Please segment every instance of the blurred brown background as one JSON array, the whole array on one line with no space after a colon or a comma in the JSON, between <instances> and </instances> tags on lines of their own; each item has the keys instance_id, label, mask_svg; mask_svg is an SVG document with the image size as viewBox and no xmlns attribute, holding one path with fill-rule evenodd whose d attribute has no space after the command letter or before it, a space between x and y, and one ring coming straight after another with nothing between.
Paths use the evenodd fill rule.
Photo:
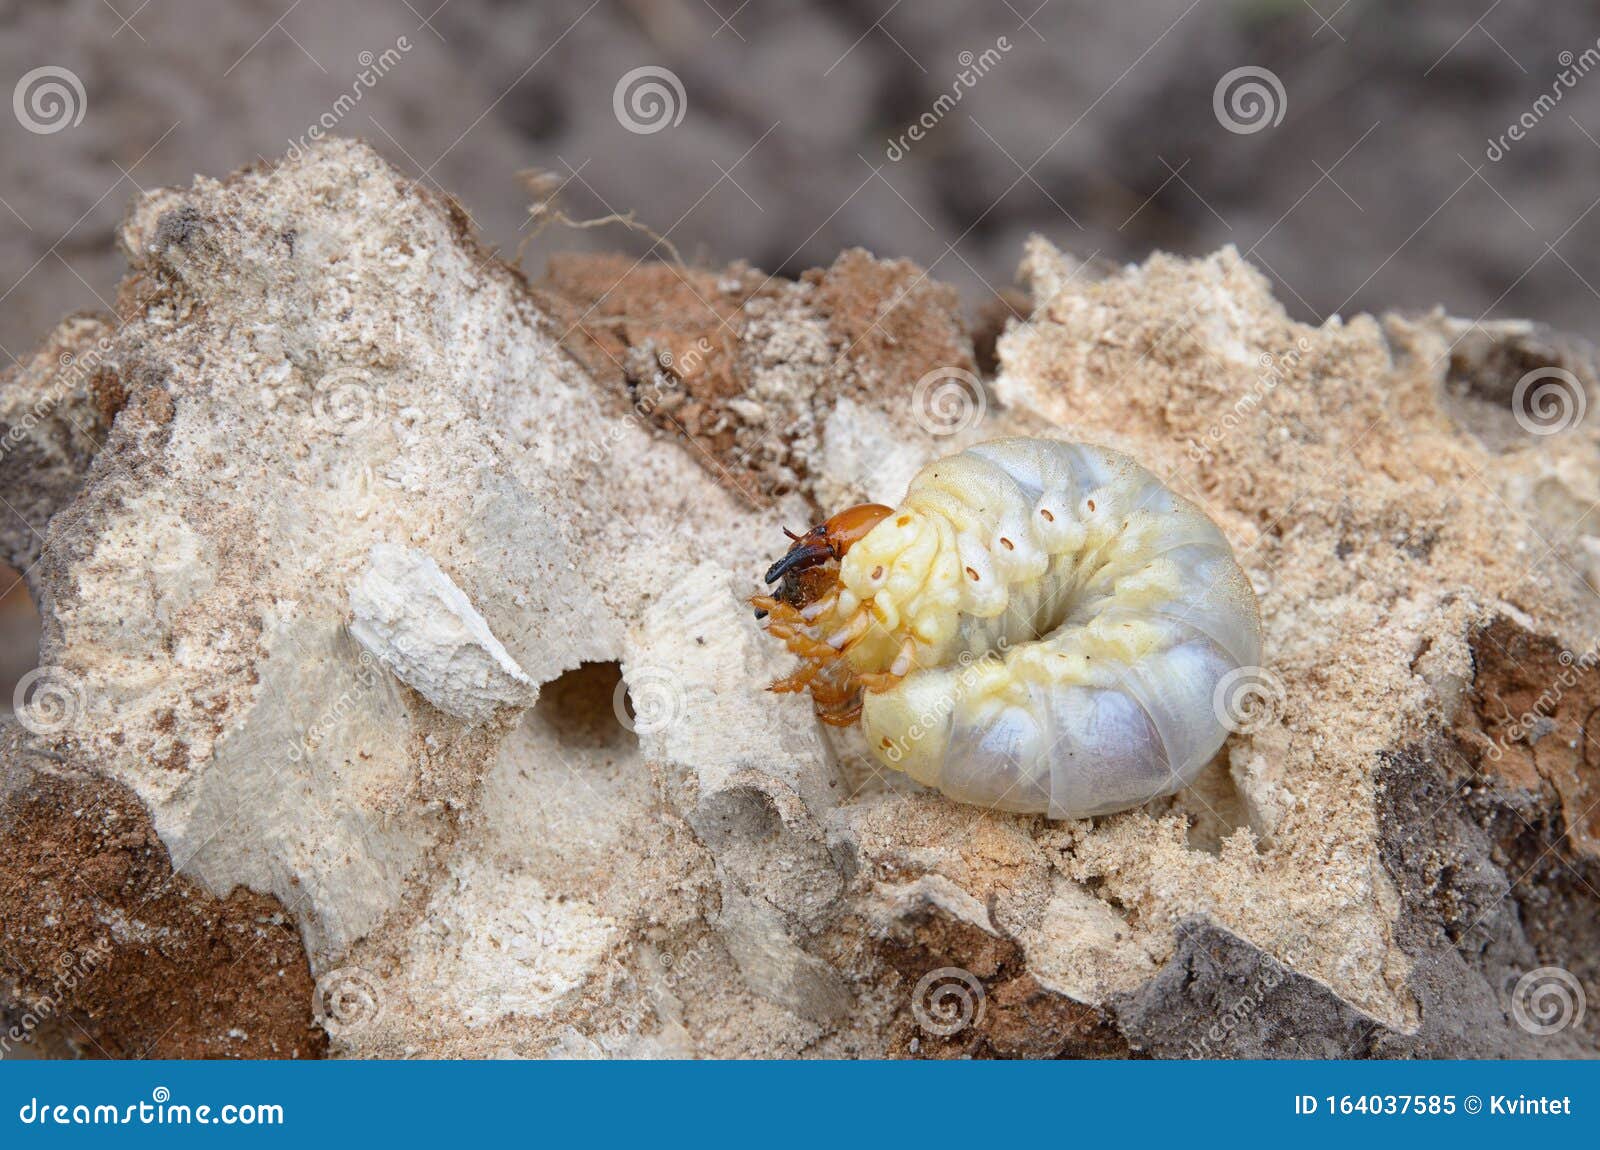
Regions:
<instances>
[{"instance_id":1,"label":"blurred brown background","mask_svg":"<svg viewBox=\"0 0 1600 1150\"><path fill-rule=\"evenodd\" d=\"M510 254L530 233L522 168L552 172L573 217L630 212L693 260L797 273L854 244L921 262L977 306L1008 283L1024 236L1038 230L1077 254L1132 261L1157 248L1195 254L1232 242L1274 280L1285 305L1302 318L1439 303L1467 317L1531 316L1592 336L1600 300L1600 6L1517 0L1389 5L1351 0L1160 0L1116 5L1082 0L915 1L565 0L0 0L0 188L0 367L23 354L67 311L104 308L122 267L113 229L139 189L211 176L285 152L321 119L372 142L410 176L455 194L494 244ZM1220 80L1241 67L1271 72L1266 121L1227 125L1214 104ZM617 103L620 80L639 67L670 71L667 120L633 132L625 121L643 107ZM524 254L530 272L556 247L648 250L639 232L547 230ZM25 80L40 68L69 71L83 89L59 125L25 102ZM33 658L26 609L15 591L0 606L0 675L13 676ZM922 117L934 122L919 142L890 146ZM1518 121L1523 139L1491 148Z\"/></svg>"}]
</instances>

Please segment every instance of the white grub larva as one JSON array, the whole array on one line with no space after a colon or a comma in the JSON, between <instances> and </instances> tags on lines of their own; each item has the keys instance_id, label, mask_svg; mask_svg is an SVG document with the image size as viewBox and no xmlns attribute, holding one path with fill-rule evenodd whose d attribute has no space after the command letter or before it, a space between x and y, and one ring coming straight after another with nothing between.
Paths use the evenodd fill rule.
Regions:
<instances>
[{"instance_id":1,"label":"white grub larva","mask_svg":"<svg viewBox=\"0 0 1600 1150\"><path fill-rule=\"evenodd\" d=\"M914 478L900 507L854 506L801 536L766 575L775 592L753 601L802 664L773 690L810 691L823 720L839 726L859 721L877 759L960 801L1002 810L1073 819L1124 810L1185 787L1215 754L1228 734L1227 717L1214 700L1226 675L1260 663L1261 635L1256 597L1220 531L1203 513L1125 455L1103 448L1015 437L991 442L930 464Z\"/></svg>"}]
</instances>

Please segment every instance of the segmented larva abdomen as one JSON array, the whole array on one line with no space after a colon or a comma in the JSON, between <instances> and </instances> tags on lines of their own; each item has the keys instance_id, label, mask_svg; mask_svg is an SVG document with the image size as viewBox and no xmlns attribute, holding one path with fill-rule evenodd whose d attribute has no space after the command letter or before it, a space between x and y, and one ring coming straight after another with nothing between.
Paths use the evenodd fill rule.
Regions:
<instances>
[{"instance_id":1,"label":"segmented larva abdomen","mask_svg":"<svg viewBox=\"0 0 1600 1150\"><path fill-rule=\"evenodd\" d=\"M1229 731L1214 699L1224 675L1261 662L1260 621L1255 597L1224 536L1203 513L1126 456L1106 449L1033 438L990 442L932 464L916 476L896 514L850 550L842 567L845 595L873 604L879 619L918 636L917 667L887 690L866 693L861 724L877 757L957 800L1009 811L1079 818L1126 809L1185 786L1219 749Z\"/></svg>"}]
</instances>

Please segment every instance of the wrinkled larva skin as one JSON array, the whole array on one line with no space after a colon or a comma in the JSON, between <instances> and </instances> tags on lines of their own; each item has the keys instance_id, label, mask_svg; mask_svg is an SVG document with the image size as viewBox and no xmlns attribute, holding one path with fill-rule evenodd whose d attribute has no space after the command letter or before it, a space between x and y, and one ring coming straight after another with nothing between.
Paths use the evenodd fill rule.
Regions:
<instances>
[{"instance_id":1,"label":"wrinkled larva skin","mask_svg":"<svg viewBox=\"0 0 1600 1150\"><path fill-rule=\"evenodd\" d=\"M1003 810L1072 819L1124 810L1186 786L1219 749L1228 732L1212 700L1220 679L1237 668L1260 665L1262 635L1256 598L1223 535L1204 514L1123 454L1099 447L1020 438L989 442L925 467L913 480L902 503L848 549L839 563L837 596L810 623L823 641L850 633L842 655L866 687L859 716L868 744L882 762L960 801Z\"/></svg>"}]
</instances>

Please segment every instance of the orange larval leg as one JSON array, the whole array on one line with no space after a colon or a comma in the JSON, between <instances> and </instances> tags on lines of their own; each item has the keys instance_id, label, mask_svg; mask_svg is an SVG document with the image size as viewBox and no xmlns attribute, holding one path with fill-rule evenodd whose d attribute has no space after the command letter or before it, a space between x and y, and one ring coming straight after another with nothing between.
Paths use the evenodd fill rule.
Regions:
<instances>
[{"instance_id":1,"label":"orange larval leg","mask_svg":"<svg viewBox=\"0 0 1600 1150\"><path fill-rule=\"evenodd\" d=\"M903 677L889 672L876 673L864 672L857 676L863 689L872 693L880 693L890 689L900 682Z\"/></svg>"},{"instance_id":2,"label":"orange larval leg","mask_svg":"<svg viewBox=\"0 0 1600 1150\"><path fill-rule=\"evenodd\" d=\"M855 676L843 662L836 662L828 666L819 681L814 682L811 689L818 717L827 724L841 727L850 725L857 721L861 713L861 699Z\"/></svg>"},{"instance_id":3,"label":"orange larval leg","mask_svg":"<svg viewBox=\"0 0 1600 1150\"><path fill-rule=\"evenodd\" d=\"M862 711L862 704L858 701L847 710L834 712L830 711L818 710L817 717L825 724L838 727L847 727L856 723L860 718Z\"/></svg>"},{"instance_id":4,"label":"orange larval leg","mask_svg":"<svg viewBox=\"0 0 1600 1150\"><path fill-rule=\"evenodd\" d=\"M824 675L821 681L813 682L811 686L814 700L822 707L834 708L854 702L857 692L854 682L849 680L841 683L829 675Z\"/></svg>"},{"instance_id":5,"label":"orange larval leg","mask_svg":"<svg viewBox=\"0 0 1600 1150\"><path fill-rule=\"evenodd\" d=\"M839 598L838 565L850 548L893 511L882 505L863 505L842 511L800 536L786 530L792 544L787 553L767 570L764 580L776 593L752 597L750 601L769 634L783 641L803 665L768 688L780 694L810 690L818 717L830 725L847 726L857 722L861 713L861 682L845 654L869 632L874 620L866 609L857 610L839 627L832 616Z\"/></svg>"},{"instance_id":6,"label":"orange larval leg","mask_svg":"<svg viewBox=\"0 0 1600 1150\"><path fill-rule=\"evenodd\" d=\"M834 590L802 609L800 613L802 618L809 622L813 622L818 618L831 610L838 600L838 591Z\"/></svg>"},{"instance_id":7,"label":"orange larval leg","mask_svg":"<svg viewBox=\"0 0 1600 1150\"><path fill-rule=\"evenodd\" d=\"M817 676L838 662L841 656L835 648L814 636L802 612L790 604L769 596L755 596L750 601L752 606L767 613L766 631L773 636L782 640L790 651L802 660L802 666L789 675L774 682L768 688L775 693L795 693L809 689L834 697L834 703L847 702L849 694L817 682Z\"/></svg>"},{"instance_id":8,"label":"orange larval leg","mask_svg":"<svg viewBox=\"0 0 1600 1150\"><path fill-rule=\"evenodd\" d=\"M808 688L815 677L825 664L818 662L809 662L793 673L770 684L767 690L777 693L797 693Z\"/></svg>"},{"instance_id":9,"label":"orange larval leg","mask_svg":"<svg viewBox=\"0 0 1600 1150\"><path fill-rule=\"evenodd\" d=\"M768 626L768 633L784 640L790 651L802 658L829 661L839 657L839 653L829 644L783 624L774 624Z\"/></svg>"},{"instance_id":10,"label":"orange larval leg","mask_svg":"<svg viewBox=\"0 0 1600 1150\"><path fill-rule=\"evenodd\" d=\"M909 637L904 641L888 671L879 673L863 672L856 676L862 687L867 691L876 693L889 690L899 683L913 668L915 661L915 640Z\"/></svg>"},{"instance_id":11,"label":"orange larval leg","mask_svg":"<svg viewBox=\"0 0 1600 1150\"><path fill-rule=\"evenodd\" d=\"M788 603L770 596L758 595L750 598L747 602L759 611L765 612L771 619L785 623L802 624L807 622L800 611Z\"/></svg>"},{"instance_id":12,"label":"orange larval leg","mask_svg":"<svg viewBox=\"0 0 1600 1150\"><path fill-rule=\"evenodd\" d=\"M837 631L828 637L828 645L836 651L842 652L847 650L856 642L866 634L873 621L871 616L865 608L861 608Z\"/></svg>"}]
</instances>

